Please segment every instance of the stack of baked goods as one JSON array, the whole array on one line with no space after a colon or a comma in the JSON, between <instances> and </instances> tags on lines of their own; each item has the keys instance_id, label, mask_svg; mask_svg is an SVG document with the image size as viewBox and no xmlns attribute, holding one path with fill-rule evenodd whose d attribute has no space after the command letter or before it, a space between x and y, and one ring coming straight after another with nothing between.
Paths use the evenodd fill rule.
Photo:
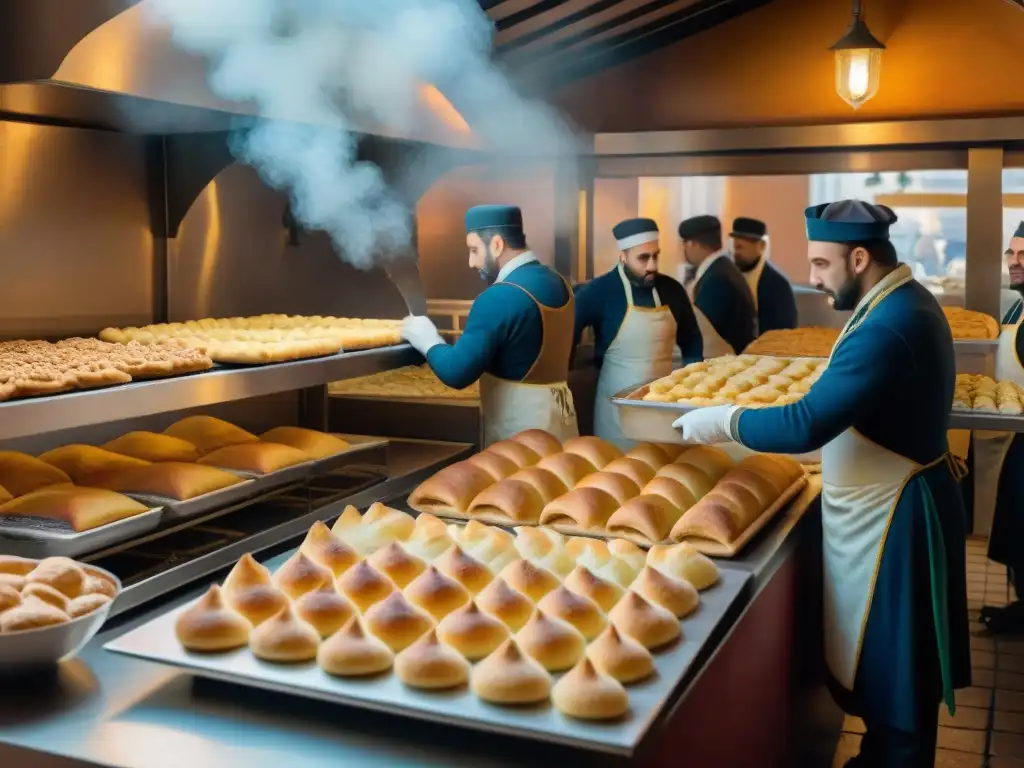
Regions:
<instances>
[{"instance_id":1,"label":"stack of baked goods","mask_svg":"<svg viewBox=\"0 0 1024 768\"><path fill-rule=\"evenodd\" d=\"M744 352L749 355L828 358L839 335L840 329L810 326L793 329L782 329L766 331L748 345Z\"/></svg>"},{"instance_id":2,"label":"stack of baked goods","mask_svg":"<svg viewBox=\"0 0 1024 768\"><path fill-rule=\"evenodd\" d=\"M992 317L985 313L965 309L961 307L952 307L944 306L943 311L949 323L954 339L965 340L993 340L999 336L1000 327L998 322Z\"/></svg>"},{"instance_id":3,"label":"stack of baked goods","mask_svg":"<svg viewBox=\"0 0 1024 768\"><path fill-rule=\"evenodd\" d=\"M998 382L987 376L978 374L957 374L954 395L953 410L971 410L986 413L1000 413L1008 415L1021 415L1024 410L1024 388L1012 381L1007 380Z\"/></svg>"},{"instance_id":4,"label":"stack of baked goods","mask_svg":"<svg viewBox=\"0 0 1024 768\"><path fill-rule=\"evenodd\" d=\"M180 341L186 345L206 349L213 360L223 363L246 364L263 364L336 354L340 352L389 346L401 343L399 331L400 321L311 316L263 315L258 317L212 319L124 328L106 328L100 334L100 338L108 342L149 344L169 340Z\"/></svg>"},{"instance_id":5,"label":"stack of baked goods","mask_svg":"<svg viewBox=\"0 0 1024 768\"><path fill-rule=\"evenodd\" d=\"M652 402L677 403L684 406L699 407L733 404L754 408L786 405L797 401L804 396L825 370L827 361L813 358L766 357L746 354L737 356L726 356L690 364L640 389L630 396Z\"/></svg>"},{"instance_id":6,"label":"stack of baked goods","mask_svg":"<svg viewBox=\"0 0 1024 768\"><path fill-rule=\"evenodd\" d=\"M517 536L473 521L464 528L449 526L428 513L415 518L377 503L363 515L349 507L330 530L322 523L315 524L298 550L274 574L246 554L225 579L177 617L175 634L184 648L196 653L248 652L265 661L283 663L317 662L327 674L343 678L379 675L392 671L406 687L429 690L468 688L481 699L498 706L551 702L570 717L595 720L620 718L629 712L628 686L655 674L653 654L672 646L682 633L680 622L699 607L699 591L712 587L720 577L712 562L684 544L644 552L626 542L566 538L552 531L521 529Z\"/></svg>"},{"instance_id":7,"label":"stack of baked goods","mask_svg":"<svg viewBox=\"0 0 1024 768\"><path fill-rule=\"evenodd\" d=\"M117 585L99 570L63 557L51 557L40 561L8 555L0 555L0 635L4 635L59 625L88 615L110 604L117 597Z\"/></svg>"},{"instance_id":8,"label":"stack of baked goods","mask_svg":"<svg viewBox=\"0 0 1024 768\"><path fill-rule=\"evenodd\" d=\"M26 397L52 395L78 389L86 389L127 383L135 379L173 376L209 369L213 362L202 348L190 348L181 342L166 341L150 346L135 344L123 345L107 343L96 339L73 338L54 343L22 340L0 342L0 400Z\"/></svg>"},{"instance_id":9,"label":"stack of baked goods","mask_svg":"<svg viewBox=\"0 0 1024 768\"><path fill-rule=\"evenodd\" d=\"M477 382L462 390L453 389L444 384L425 363L419 366L408 366L367 376L330 383L329 388L330 395L365 398L398 398L475 400L479 398L479 387Z\"/></svg>"}]
</instances>

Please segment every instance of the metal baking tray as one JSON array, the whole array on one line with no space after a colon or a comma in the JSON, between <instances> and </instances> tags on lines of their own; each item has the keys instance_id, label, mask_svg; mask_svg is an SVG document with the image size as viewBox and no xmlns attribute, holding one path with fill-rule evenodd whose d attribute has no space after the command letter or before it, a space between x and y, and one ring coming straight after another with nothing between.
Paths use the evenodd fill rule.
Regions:
<instances>
[{"instance_id":1,"label":"metal baking tray","mask_svg":"<svg viewBox=\"0 0 1024 768\"><path fill-rule=\"evenodd\" d=\"M720 568L720 583L701 593L701 606L694 615L683 620L683 638L665 651L655 655L657 674L647 681L628 687L631 710L623 719L604 723L572 720L560 714L550 703L526 708L507 708L485 704L464 687L448 692L424 692L405 687L393 674L372 679L342 679L330 677L311 662L299 665L277 665L259 661L247 649L219 655L192 654L182 649L175 637L174 626L177 616L192 603L182 606L139 627L106 644L104 649L181 668L199 675L260 689L265 689L345 705L527 739L582 747L612 754L631 755L680 686L697 671L694 664L705 647L725 618L736 614L731 608L746 595L751 576L743 571ZM281 565L291 552L267 562L271 569Z\"/></svg>"},{"instance_id":2,"label":"metal baking tray","mask_svg":"<svg viewBox=\"0 0 1024 768\"><path fill-rule=\"evenodd\" d=\"M163 514L163 507L154 507L146 512L86 531L76 532L67 522L43 518L19 516L0 516L0 553L38 559L54 556L75 557L109 547L146 534L159 527Z\"/></svg>"},{"instance_id":3,"label":"metal baking tray","mask_svg":"<svg viewBox=\"0 0 1024 768\"><path fill-rule=\"evenodd\" d=\"M164 513L162 522L178 522L191 519L216 510L232 506L262 495L267 489L262 490L254 480L247 479L228 487L186 500L180 500L138 493L124 494L143 503L162 506Z\"/></svg>"},{"instance_id":4,"label":"metal baking tray","mask_svg":"<svg viewBox=\"0 0 1024 768\"><path fill-rule=\"evenodd\" d=\"M332 433L350 444L350 448L342 453L327 457L313 462L312 474L323 474L350 464L358 463L369 456L364 455L370 453L375 449L385 449L389 442L387 438L371 436L339 433Z\"/></svg>"},{"instance_id":5,"label":"metal baking tray","mask_svg":"<svg viewBox=\"0 0 1024 768\"><path fill-rule=\"evenodd\" d=\"M680 404L647 401L637 398L636 394L651 383L646 383L623 390L612 397L612 402L617 406L622 432L627 438L641 442L682 443L680 432L672 427L673 422L681 416L700 407ZM716 446L727 452L734 460L738 461L757 452L735 443L723 443ZM801 454L794 454L793 458L804 464L821 464L821 450Z\"/></svg>"},{"instance_id":6,"label":"metal baking tray","mask_svg":"<svg viewBox=\"0 0 1024 768\"><path fill-rule=\"evenodd\" d=\"M966 410L952 409L950 416L949 429L955 429L1010 432L1020 433L1024 431L1024 416Z\"/></svg>"}]
</instances>

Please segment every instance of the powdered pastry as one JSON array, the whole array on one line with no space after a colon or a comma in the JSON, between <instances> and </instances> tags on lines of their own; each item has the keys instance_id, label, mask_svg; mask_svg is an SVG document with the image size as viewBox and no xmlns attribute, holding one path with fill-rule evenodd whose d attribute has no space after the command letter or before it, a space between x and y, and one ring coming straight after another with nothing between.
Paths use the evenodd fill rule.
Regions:
<instances>
[{"instance_id":1,"label":"powdered pastry","mask_svg":"<svg viewBox=\"0 0 1024 768\"><path fill-rule=\"evenodd\" d=\"M53 588L44 584L29 582L22 590L21 594L23 599L30 597L34 597L50 604L68 614L68 608L71 601L65 595Z\"/></svg>"},{"instance_id":2,"label":"powdered pastry","mask_svg":"<svg viewBox=\"0 0 1024 768\"><path fill-rule=\"evenodd\" d=\"M65 596L72 599L82 594L87 575L80 565L67 557L51 557L40 561L36 567L26 575L26 579L29 584L34 583L43 584L53 588Z\"/></svg>"},{"instance_id":3,"label":"powdered pastry","mask_svg":"<svg viewBox=\"0 0 1024 768\"><path fill-rule=\"evenodd\" d=\"M23 599L20 604L0 614L0 633L9 633L37 629L62 624L68 622L70 617L58 608L33 596L29 596Z\"/></svg>"},{"instance_id":4,"label":"powdered pastry","mask_svg":"<svg viewBox=\"0 0 1024 768\"><path fill-rule=\"evenodd\" d=\"M496 704L515 705L547 701L551 690L551 677L540 664L521 651L514 639L510 638L497 649L474 667L471 673L471 689L482 700Z\"/></svg>"}]
</instances>

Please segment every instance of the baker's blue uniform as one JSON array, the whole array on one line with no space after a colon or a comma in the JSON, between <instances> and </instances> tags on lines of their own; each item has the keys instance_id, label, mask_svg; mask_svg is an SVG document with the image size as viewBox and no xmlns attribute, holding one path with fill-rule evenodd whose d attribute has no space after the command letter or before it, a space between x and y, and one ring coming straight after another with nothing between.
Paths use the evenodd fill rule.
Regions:
<instances>
[{"instance_id":1,"label":"baker's blue uniform","mask_svg":"<svg viewBox=\"0 0 1024 768\"><path fill-rule=\"evenodd\" d=\"M756 287L755 301L757 310L758 334L773 330L798 328L798 313L793 289L788 279L763 258L758 268L760 272Z\"/></svg>"}]
</instances>

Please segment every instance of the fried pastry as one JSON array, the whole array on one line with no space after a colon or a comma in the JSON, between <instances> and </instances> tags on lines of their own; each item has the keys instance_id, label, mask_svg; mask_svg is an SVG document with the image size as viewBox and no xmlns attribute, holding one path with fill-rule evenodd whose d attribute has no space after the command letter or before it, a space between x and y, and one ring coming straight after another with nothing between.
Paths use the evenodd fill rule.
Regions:
<instances>
[{"instance_id":1,"label":"fried pastry","mask_svg":"<svg viewBox=\"0 0 1024 768\"><path fill-rule=\"evenodd\" d=\"M656 495L637 496L620 507L608 520L606 527L608 533L632 536L649 545L665 540L681 512L664 498Z\"/></svg>"},{"instance_id":2,"label":"fried pastry","mask_svg":"<svg viewBox=\"0 0 1024 768\"><path fill-rule=\"evenodd\" d=\"M438 639L449 645L470 661L474 661L483 658L492 652L509 637L509 628L502 621L479 608L475 601L471 601L443 618L437 628Z\"/></svg>"},{"instance_id":3,"label":"fried pastry","mask_svg":"<svg viewBox=\"0 0 1024 768\"><path fill-rule=\"evenodd\" d=\"M483 611L500 620L513 631L518 631L529 619L534 609L534 602L517 590L509 586L503 578L497 577L476 598L475 603Z\"/></svg>"},{"instance_id":4,"label":"fried pastry","mask_svg":"<svg viewBox=\"0 0 1024 768\"><path fill-rule=\"evenodd\" d=\"M358 677L378 674L392 668L394 655L384 642L366 632L358 616L353 616L344 627L329 638L321 645L317 654L317 664L328 674L340 677Z\"/></svg>"},{"instance_id":5,"label":"fried pastry","mask_svg":"<svg viewBox=\"0 0 1024 768\"><path fill-rule=\"evenodd\" d=\"M485 471L466 461L450 465L422 483L410 494L408 502L410 507L418 512L425 512L465 516L472 502L482 491L495 482L493 477Z\"/></svg>"},{"instance_id":6,"label":"fried pastry","mask_svg":"<svg viewBox=\"0 0 1024 768\"><path fill-rule=\"evenodd\" d=\"M118 591L116 585L104 577L94 574L87 573L86 579L83 585L82 594L102 594L112 599L116 597Z\"/></svg>"},{"instance_id":7,"label":"fried pastry","mask_svg":"<svg viewBox=\"0 0 1024 768\"><path fill-rule=\"evenodd\" d=\"M547 701L551 690L551 677L541 665L520 649L514 638L510 638L473 668L470 682L472 691L483 701L501 705L519 705Z\"/></svg>"},{"instance_id":8,"label":"fried pastry","mask_svg":"<svg viewBox=\"0 0 1024 768\"><path fill-rule=\"evenodd\" d=\"M327 638L340 629L356 612L355 607L337 591L333 583L325 583L317 589L307 592L295 601L295 611L298 618L312 626L322 638Z\"/></svg>"},{"instance_id":9,"label":"fried pastry","mask_svg":"<svg viewBox=\"0 0 1024 768\"><path fill-rule=\"evenodd\" d=\"M195 445L183 439L164 434L142 431L132 431L101 446L106 451L149 462L196 462L200 455Z\"/></svg>"},{"instance_id":10,"label":"fried pastry","mask_svg":"<svg viewBox=\"0 0 1024 768\"><path fill-rule=\"evenodd\" d=\"M512 440L522 444L529 448L541 458L558 453L562 450L561 444L556 437L545 431L540 429L531 429L522 432L512 438Z\"/></svg>"},{"instance_id":11,"label":"fried pastry","mask_svg":"<svg viewBox=\"0 0 1024 768\"><path fill-rule=\"evenodd\" d=\"M22 598L20 590L6 584L0 583L0 614L5 611L20 604Z\"/></svg>"},{"instance_id":12,"label":"fried pastry","mask_svg":"<svg viewBox=\"0 0 1024 768\"><path fill-rule=\"evenodd\" d=\"M566 488L571 489L581 480L597 470L588 460L576 454L563 452L546 457L537 464L537 468L545 470L556 476Z\"/></svg>"},{"instance_id":13,"label":"fried pastry","mask_svg":"<svg viewBox=\"0 0 1024 768\"><path fill-rule=\"evenodd\" d=\"M394 663L395 674L405 685L415 688L433 690L457 687L467 682L470 674L470 664L461 654L438 639L436 631L431 629L415 642L396 656Z\"/></svg>"},{"instance_id":14,"label":"fried pastry","mask_svg":"<svg viewBox=\"0 0 1024 768\"><path fill-rule=\"evenodd\" d=\"M71 479L66 473L54 466L27 454L11 451L0 451L0 485L16 498L46 487L72 483Z\"/></svg>"},{"instance_id":15,"label":"fried pastry","mask_svg":"<svg viewBox=\"0 0 1024 768\"><path fill-rule=\"evenodd\" d=\"M108 473L127 468L148 466L148 462L114 453L95 446L76 444L60 447L46 452L39 456L40 460L59 469L71 478L74 483L84 486L94 485Z\"/></svg>"},{"instance_id":16,"label":"fried pastry","mask_svg":"<svg viewBox=\"0 0 1024 768\"><path fill-rule=\"evenodd\" d=\"M551 526L565 526L584 531L604 532L608 523L620 505L615 497L595 487L575 488L546 506L540 516L540 525Z\"/></svg>"},{"instance_id":17,"label":"fried pastry","mask_svg":"<svg viewBox=\"0 0 1024 768\"><path fill-rule=\"evenodd\" d=\"M367 630L386 643L392 651L396 653L411 645L435 625L434 620L424 611L410 604L400 592L393 592L388 597L372 606L366 611L364 620Z\"/></svg>"},{"instance_id":18,"label":"fried pastry","mask_svg":"<svg viewBox=\"0 0 1024 768\"><path fill-rule=\"evenodd\" d=\"M69 486L51 486L16 498L0 506L0 516L7 515L45 518L67 522L76 532L89 530L149 511L147 506L116 492L100 489Z\"/></svg>"},{"instance_id":19,"label":"fried pastry","mask_svg":"<svg viewBox=\"0 0 1024 768\"><path fill-rule=\"evenodd\" d=\"M328 458L348 451L351 447L349 443L333 434L297 427L284 426L271 429L259 436L260 441L264 442L289 446L303 453L308 460L319 460Z\"/></svg>"},{"instance_id":20,"label":"fried pastry","mask_svg":"<svg viewBox=\"0 0 1024 768\"><path fill-rule=\"evenodd\" d=\"M470 595L466 588L450 577L439 571L434 565L430 565L425 571L406 587L403 593L410 603L424 610L438 621L470 600Z\"/></svg>"},{"instance_id":21,"label":"fried pastry","mask_svg":"<svg viewBox=\"0 0 1024 768\"><path fill-rule=\"evenodd\" d=\"M586 640L593 640L601 631L607 622L603 612L594 601L587 597L570 590L565 586L561 586L546 595L538 602L537 607L548 615L562 620L570 624L582 634Z\"/></svg>"},{"instance_id":22,"label":"fried pastry","mask_svg":"<svg viewBox=\"0 0 1024 768\"><path fill-rule=\"evenodd\" d=\"M288 446L270 443L244 443L220 448L205 454L198 460L199 464L261 475L279 471L286 468L307 462L308 460L302 452Z\"/></svg>"},{"instance_id":23,"label":"fried pastry","mask_svg":"<svg viewBox=\"0 0 1024 768\"><path fill-rule=\"evenodd\" d=\"M310 529L300 547L300 551L304 553L313 561L330 570L336 578L358 562L360 558L357 552L336 535L321 521L316 521Z\"/></svg>"},{"instance_id":24,"label":"fried pastry","mask_svg":"<svg viewBox=\"0 0 1024 768\"><path fill-rule=\"evenodd\" d=\"M613 624L609 624L597 639L587 647L587 656L594 665L596 669L624 684L632 683L646 678L653 674L655 669L652 655L644 646L628 635L621 633Z\"/></svg>"},{"instance_id":25,"label":"fried pastry","mask_svg":"<svg viewBox=\"0 0 1024 768\"><path fill-rule=\"evenodd\" d=\"M254 656L266 661L282 663L294 663L310 661L316 658L320 644L321 637L314 627L298 618L290 605L274 616L254 628L249 637L249 647Z\"/></svg>"},{"instance_id":26,"label":"fried pastry","mask_svg":"<svg viewBox=\"0 0 1024 768\"><path fill-rule=\"evenodd\" d=\"M626 714L629 709L628 695L620 682L614 678L598 671L588 658L584 658L555 684L552 690L552 700L557 710L570 717L585 720L606 720L618 718Z\"/></svg>"},{"instance_id":27,"label":"fried pastry","mask_svg":"<svg viewBox=\"0 0 1024 768\"><path fill-rule=\"evenodd\" d=\"M610 468L616 463L612 462L605 469L586 476L576 485L576 489L589 488L595 488L605 492L614 498L619 505L623 504L629 499L639 495L641 486L633 479L624 474L616 472ZM624 461L624 459L615 461Z\"/></svg>"},{"instance_id":28,"label":"fried pastry","mask_svg":"<svg viewBox=\"0 0 1024 768\"><path fill-rule=\"evenodd\" d=\"M600 438L585 436L568 439L563 446L563 451L567 453L576 454L587 460L595 469L602 469L613 460L619 458L624 454L612 444Z\"/></svg>"},{"instance_id":29,"label":"fried pastry","mask_svg":"<svg viewBox=\"0 0 1024 768\"><path fill-rule=\"evenodd\" d=\"M636 640L646 648L655 649L668 644L680 636L681 632L678 620L666 609L649 601L632 590L628 590L624 596L609 613L609 618L618 630Z\"/></svg>"},{"instance_id":30,"label":"fried pastry","mask_svg":"<svg viewBox=\"0 0 1024 768\"><path fill-rule=\"evenodd\" d=\"M515 480L507 479L498 482L482 491L473 501L467 512L469 516L487 520L492 520L502 523L537 523L544 505L543 498L533 485Z\"/></svg>"},{"instance_id":31,"label":"fried pastry","mask_svg":"<svg viewBox=\"0 0 1024 768\"><path fill-rule=\"evenodd\" d=\"M550 672L562 671L571 667L581 659L585 652L586 642L582 634L568 622L548 615L538 607L524 626L515 636L518 646Z\"/></svg>"},{"instance_id":32,"label":"fried pastry","mask_svg":"<svg viewBox=\"0 0 1024 768\"><path fill-rule=\"evenodd\" d=\"M484 452L500 456L510 461L521 469L535 465L540 461L541 456L522 443L511 440L503 440L489 446Z\"/></svg>"},{"instance_id":33,"label":"fried pastry","mask_svg":"<svg viewBox=\"0 0 1024 768\"><path fill-rule=\"evenodd\" d=\"M195 652L214 653L234 650L245 646L248 642L252 626L244 617L229 608L226 604L220 587L212 585L206 593L191 607L179 615L175 624L175 633L180 644L187 650Z\"/></svg>"},{"instance_id":34,"label":"fried pastry","mask_svg":"<svg viewBox=\"0 0 1024 768\"><path fill-rule=\"evenodd\" d=\"M220 419L203 415L197 415L184 418L174 423L164 431L165 435L182 439L193 444L202 456L214 451L225 447L259 442L259 438L243 429Z\"/></svg>"},{"instance_id":35,"label":"fried pastry","mask_svg":"<svg viewBox=\"0 0 1024 768\"><path fill-rule=\"evenodd\" d=\"M586 565L577 565L575 569L568 575L564 583L565 588L592 601L603 611L608 612L615 605L624 593L624 589L616 582L603 579L596 575Z\"/></svg>"},{"instance_id":36,"label":"fried pastry","mask_svg":"<svg viewBox=\"0 0 1024 768\"><path fill-rule=\"evenodd\" d=\"M117 469L102 473L91 484L96 487L123 493L130 493L184 501L215 492L243 482L238 476L217 468L198 464L165 461L160 463Z\"/></svg>"}]
</instances>

